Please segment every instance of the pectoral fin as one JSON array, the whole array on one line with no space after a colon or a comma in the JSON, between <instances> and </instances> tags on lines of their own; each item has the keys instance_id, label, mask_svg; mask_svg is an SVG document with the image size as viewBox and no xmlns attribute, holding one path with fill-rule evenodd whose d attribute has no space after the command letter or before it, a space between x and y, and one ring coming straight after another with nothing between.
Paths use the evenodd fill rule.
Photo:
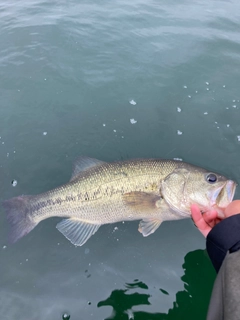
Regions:
<instances>
[{"instance_id":1,"label":"pectoral fin","mask_svg":"<svg viewBox=\"0 0 240 320\"><path fill-rule=\"evenodd\" d=\"M138 231L145 237L155 232L162 222L162 220L156 219L145 219L140 221Z\"/></svg>"},{"instance_id":2,"label":"pectoral fin","mask_svg":"<svg viewBox=\"0 0 240 320\"><path fill-rule=\"evenodd\" d=\"M81 246L98 230L101 225L97 224L92 224L76 219L70 218L72 219L65 219L58 223L56 227L71 243L77 246Z\"/></svg>"},{"instance_id":3,"label":"pectoral fin","mask_svg":"<svg viewBox=\"0 0 240 320\"><path fill-rule=\"evenodd\" d=\"M131 192L123 195L123 199L127 205L131 207L139 212L144 212L156 210L158 207L158 203L162 198L159 196L151 193L139 192Z\"/></svg>"}]
</instances>

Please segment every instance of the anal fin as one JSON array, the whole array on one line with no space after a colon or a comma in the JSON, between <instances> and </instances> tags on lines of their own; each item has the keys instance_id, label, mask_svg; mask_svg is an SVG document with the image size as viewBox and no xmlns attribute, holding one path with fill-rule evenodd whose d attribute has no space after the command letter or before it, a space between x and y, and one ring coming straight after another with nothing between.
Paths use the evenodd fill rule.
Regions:
<instances>
[{"instance_id":1,"label":"anal fin","mask_svg":"<svg viewBox=\"0 0 240 320\"><path fill-rule=\"evenodd\" d=\"M57 229L73 244L77 246L81 246L98 230L101 225L99 224L94 224L86 222L84 222L80 220L72 218L68 219L65 219L59 222L56 226Z\"/></svg>"},{"instance_id":2,"label":"anal fin","mask_svg":"<svg viewBox=\"0 0 240 320\"><path fill-rule=\"evenodd\" d=\"M151 234L155 232L162 222L162 220L156 219L144 219L140 221L138 231L145 237L146 237Z\"/></svg>"}]
</instances>

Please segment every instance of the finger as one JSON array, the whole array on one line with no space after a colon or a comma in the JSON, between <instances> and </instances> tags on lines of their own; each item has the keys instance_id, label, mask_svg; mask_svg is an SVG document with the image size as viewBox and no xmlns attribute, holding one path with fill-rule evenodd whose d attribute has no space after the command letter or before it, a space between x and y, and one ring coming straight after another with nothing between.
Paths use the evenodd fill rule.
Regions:
<instances>
[{"instance_id":1,"label":"finger","mask_svg":"<svg viewBox=\"0 0 240 320\"><path fill-rule=\"evenodd\" d=\"M214 210L210 211L208 211L202 214L202 216L206 223L211 227L215 226L215 225L218 221L216 220L220 220L218 218L218 212Z\"/></svg>"},{"instance_id":2,"label":"finger","mask_svg":"<svg viewBox=\"0 0 240 320\"><path fill-rule=\"evenodd\" d=\"M196 226L205 237L206 237L211 230L212 229L209 225L204 219L198 206L194 204L190 206L192 207L191 208L192 218Z\"/></svg>"},{"instance_id":3,"label":"finger","mask_svg":"<svg viewBox=\"0 0 240 320\"><path fill-rule=\"evenodd\" d=\"M225 212L225 216L228 217L233 215L236 214L240 213L240 200L235 200L232 202L226 207Z\"/></svg>"}]
</instances>

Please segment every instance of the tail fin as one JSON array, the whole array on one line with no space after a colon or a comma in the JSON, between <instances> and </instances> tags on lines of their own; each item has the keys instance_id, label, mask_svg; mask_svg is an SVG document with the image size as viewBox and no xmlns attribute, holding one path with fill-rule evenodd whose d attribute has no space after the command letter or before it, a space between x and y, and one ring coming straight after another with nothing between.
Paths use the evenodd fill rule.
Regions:
<instances>
[{"instance_id":1,"label":"tail fin","mask_svg":"<svg viewBox=\"0 0 240 320\"><path fill-rule=\"evenodd\" d=\"M38 224L33 221L32 220L30 210L30 205L29 201L31 197L32 196L21 196L10 199L11 200L6 200L2 203L6 213L8 221L10 225L9 242L14 243L22 237L28 234L28 233Z\"/></svg>"}]
</instances>

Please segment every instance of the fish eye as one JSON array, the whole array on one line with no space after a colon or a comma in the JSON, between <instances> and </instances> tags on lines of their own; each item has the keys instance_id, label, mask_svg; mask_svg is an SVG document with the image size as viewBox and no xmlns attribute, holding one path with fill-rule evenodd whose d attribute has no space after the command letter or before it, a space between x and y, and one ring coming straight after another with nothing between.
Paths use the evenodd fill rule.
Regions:
<instances>
[{"instance_id":1,"label":"fish eye","mask_svg":"<svg viewBox=\"0 0 240 320\"><path fill-rule=\"evenodd\" d=\"M217 180L217 176L213 173L211 173L206 176L206 180L210 183L215 183Z\"/></svg>"}]
</instances>

